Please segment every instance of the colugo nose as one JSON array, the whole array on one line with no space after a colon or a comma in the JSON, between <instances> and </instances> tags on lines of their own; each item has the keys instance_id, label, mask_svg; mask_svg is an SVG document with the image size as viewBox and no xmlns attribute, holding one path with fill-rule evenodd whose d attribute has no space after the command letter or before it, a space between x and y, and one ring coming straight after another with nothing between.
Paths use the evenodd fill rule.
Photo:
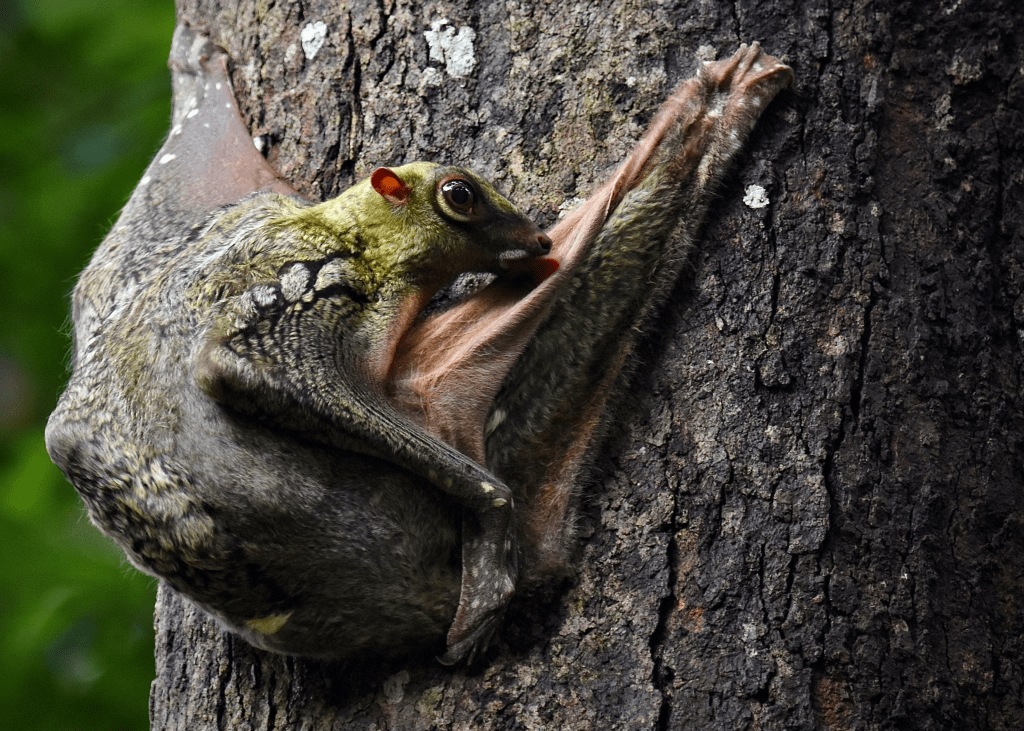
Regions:
<instances>
[{"instance_id":1,"label":"colugo nose","mask_svg":"<svg viewBox=\"0 0 1024 731\"><path fill-rule=\"evenodd\" d=\"M552 242L548 235L540 231L537 236L537 253L541 255L545 255L549 253L552 246Z\"/></svg>"}]
</instances>

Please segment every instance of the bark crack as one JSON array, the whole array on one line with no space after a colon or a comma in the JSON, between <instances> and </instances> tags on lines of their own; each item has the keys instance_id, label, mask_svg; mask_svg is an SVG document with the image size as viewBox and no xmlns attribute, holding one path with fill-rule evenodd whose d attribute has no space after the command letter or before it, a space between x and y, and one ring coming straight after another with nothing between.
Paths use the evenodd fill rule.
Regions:
<instances>
[{"instance_id":1,"label":"bark crack","mask_svg":"<svg viewBox=\"0 0 1024 731\"><path fill-rule=\"evenodd\" d=\"M265 696L267 700L267 708L268 728L278 728L278 706L274 699L277 697L277 691L278 677L277 673L271 672L267 674L267 687L268 691ZM259 687L259 682L260 666L254 664L252 674L253 687Z\"/></svg>"},{"instance_id":2,"label":"bark crack","mask_svg":"<svg viewBox=\"0 0 1024 731\"><path fill-rule=\"evenodd\" d=\"M738 42L743 42L741 27L741 20L737 3L734 2L729 4L730 13L735 29L736 38Z\"/></svg>"},{"instance_id":3,"label":"bark crack","mask_svg":"<svg viewBox=\"0 0 1024 731\"><path fill-rule=\"evenodd\" d=\"M357 53L355 40L352 30L352 17L349 13L348 32L346 38L352 53L352 118L350 126L349 143L349 159L353 162L359 158L362 147L360 130L363 117L363 111L361 98L362 92L362 64Z\"/></svg>"},{"instance_id":4,"label":"bark crack","mask_svg":"<svg viewBox=\"0 0 1024 731\"><path fill-rule=\"evenodd\" d=\"M850 406L854 429L859 428L861 402L869 351L870 347L872 314L879 297L872 286L869 291L868 303L864 306L863 325L860 341L860 348L857 371L850 389Z\"/></svg>"},{"instance_id":5,"label":"bark crack","mask_svg":"<svg viewBox=\"0 0 1024 731\"><path fill-rule=\"evenodd\" d=\"M672 510L668 523L669 540L665 553L667 565L666 593L659 602L658 613L658 620L649 642L653 666L652 673L652 683L661 697L656 728L659 731L667 731L672 728L671 719L672 706L668 690L674 679L674 672L671 667L667 667L664 660L665 645L668 635L668 625L675 610L678 601L677 596L679 549L676 538L679 522L680 501L677 487L672 492ZM660 461L665 463L667 458L663 447Z\"/></svg>"},{"instance_id":6,"label":"bark crack","mask_svg":"<svg viewBox=\"0 0 1024 731\"><path fill-rule=\"evenodd\" d=\"M227 710L227 697L228 687L233 671L235 659L234 646L234 638L230 635L226 635L223 645L224 651L224 662L220 664L221 669L216 687L217 693L215 713L216 721L216 728L220 729L227 728L225 721Z\"/></svg>"}]
</instances>

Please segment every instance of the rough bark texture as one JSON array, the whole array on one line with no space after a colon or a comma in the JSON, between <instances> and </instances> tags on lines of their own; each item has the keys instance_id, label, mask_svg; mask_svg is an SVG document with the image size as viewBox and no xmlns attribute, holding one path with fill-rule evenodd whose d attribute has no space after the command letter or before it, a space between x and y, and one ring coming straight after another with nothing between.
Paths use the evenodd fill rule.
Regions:
<instances>
[{"instance_id":1,"label":"rough bark texture","mask_svg":"<svg viewBox=\"0 0 1024 731\"><path fill-rule=\"evenodd\" d=\"M731 3L362 2L349 3L181 0L179 10L231 51L239 102L281 171L311 198L332 196L378 165L425 159L466 164L492 179L539 222L550 224L563 200L586 193L628 150L673 84L693 71L695 52L727 54L754 39L795 68L797 85L770 108L707 225L692 268L657 327L589 495L576 581L516 600L497 649L477 668L450 670L424 658L370 668L305 661L262 653L223 633L190 606L162 590L158 608L157 671L151 702L153 729L747 729L1017 729L1024 725L1024 15L1017 1ZM476 32L469 70L431 58L426 32L439 19ZM311 59L299 34L317 20L326 23L325 43ZM768 206L744 205L744 192L754 184L767 190Z\"/></svg>"}]
</instances>

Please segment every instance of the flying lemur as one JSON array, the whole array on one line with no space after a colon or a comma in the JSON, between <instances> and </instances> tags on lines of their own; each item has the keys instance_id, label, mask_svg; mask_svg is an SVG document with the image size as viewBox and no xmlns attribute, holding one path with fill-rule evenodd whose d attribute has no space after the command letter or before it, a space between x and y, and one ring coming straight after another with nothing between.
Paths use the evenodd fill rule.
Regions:
<instances>
[{"instance_id":1,"label":"flying lemur","mask_svg":"<svg viewBox=\"0 0 1024 731\"><path fill-rule=\"evenodd\" d=\"M792 70L753 44L701 69L677 88L627 160L589 199L545 234L481 178L462 168L424 163L382 169L336 198L319 204L301 198L257 153L237 109L227 71L227 53L184 22L172 42L173 116L171 132L73 290L73 373L45 431L48 453L80 493L95 524L121 546L136 567L161 579L257 647L285 653L332 657L446 647L442 662L472 661L489 645L514 591L565 572L573 543L575 490L644 321L663 301L703 218L711 192L772 98L792 81ZM491 282L438 307L434 296L467 271L491 273Z\"/></svg>"}]
</instances>

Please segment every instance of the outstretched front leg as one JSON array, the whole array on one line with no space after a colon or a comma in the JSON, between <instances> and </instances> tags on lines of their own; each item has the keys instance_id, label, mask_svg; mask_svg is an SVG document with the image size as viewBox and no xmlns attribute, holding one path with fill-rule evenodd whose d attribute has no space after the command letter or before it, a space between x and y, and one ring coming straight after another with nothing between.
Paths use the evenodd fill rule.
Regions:
<instances>
[{"instance_id":1,"label":"outstretched front leg","mask_svg":"<svg viewBox=\"0 0 1024 731\"><path fill-rule=\"evenodd\" d=\"M519 536L525 552L524 563L533 572L523 578L529 582L564 568L573 538L572 498L580 472L606 422L608 400L631 371L632 352L650 317L663 303L679 275L705 217L710 198L766 107L793 79L792 70L754 44L741 47L731 58L702 65L696 77L680 84L617 173L586 202L549 232L563 267L551 280L565 276L550 308L495 402L487 442L489 467L509 480L518 499L527 507L517 515ZM565 367L565 357L572 358L573 368Z\"/></svg>"}]
</instances>

